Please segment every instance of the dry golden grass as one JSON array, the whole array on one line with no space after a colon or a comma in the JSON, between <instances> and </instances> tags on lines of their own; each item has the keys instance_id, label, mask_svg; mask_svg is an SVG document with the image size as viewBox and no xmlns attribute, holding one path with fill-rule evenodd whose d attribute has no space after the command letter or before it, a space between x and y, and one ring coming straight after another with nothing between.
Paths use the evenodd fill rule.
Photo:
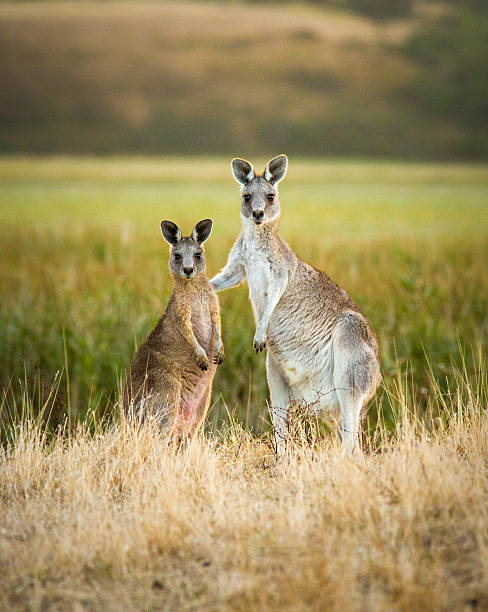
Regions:
<instances>
[{"instance_id":1,"label":"dry golden grass","mask_svg":"<svg viewBox=\"0 0 488 612\"><path fill-rule=\"evenodd\" d=\"M457 389L432 398L432 407L443 412L443 419L418 419L406 383L399 377L393 402L398 412L398 427L393 436L378 426L376 445L381 451L344 461L334 439L315 437L313 428L297 433L286 460L275 466L266 438L254 438L232 421L228 428L194 440L187 448L177 451L155 430L133 430L123 422L109 429L97 424L95 436L81 426L71 436L63 432L50 439L35 421L29 421L29 397L24 399L24 415L0 457L0 608L7 610L103 610L163 609L254 610L440 610L485 609L488 604L488 513L487 508L488 436L486 364L480 358L478 374L457 374Z\"/></svg>"}]
</instances>

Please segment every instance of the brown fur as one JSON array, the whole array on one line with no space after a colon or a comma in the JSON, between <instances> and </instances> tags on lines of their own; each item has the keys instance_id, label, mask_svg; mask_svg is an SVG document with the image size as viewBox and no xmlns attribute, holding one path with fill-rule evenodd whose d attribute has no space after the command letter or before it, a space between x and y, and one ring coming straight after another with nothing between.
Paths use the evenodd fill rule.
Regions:
<instances>
[{"instance_id":1,"label":"brown fur","mask_svg":"<svg viewBox=\"0 0 488 612\"><path fill-rule=\"evenodd\" d=\"M182 278L178 273L173 272L174 288L165 312L154 329L134 356L123 392L123 407L126 414L135 416L142 420L150 418L167 427L178 439L193 435L204 421L210 401L212 384L217 365L223 361L224 354L220 336L220 313L218 299L203 270L191 279Z\"/></svg>"}]
</instances>

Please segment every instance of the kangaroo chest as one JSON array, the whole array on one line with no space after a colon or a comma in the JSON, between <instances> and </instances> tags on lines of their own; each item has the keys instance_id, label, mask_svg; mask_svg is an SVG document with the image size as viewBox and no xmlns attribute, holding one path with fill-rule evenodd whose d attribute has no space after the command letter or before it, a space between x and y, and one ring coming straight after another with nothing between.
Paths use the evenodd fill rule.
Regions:
<instances>
[{"instance_id":1,"label":"kangaroo chest","mask_svg":"<svg viewBox=\"0 0 488 612\"><path fill-rule=\"evenodd\" d=\"M269 260L265 253L258 250L247 254L244 265L249 289L249 294L256 320L260 318L266 305L269 289L275 277Z\"/></svg>"}]
</instances>

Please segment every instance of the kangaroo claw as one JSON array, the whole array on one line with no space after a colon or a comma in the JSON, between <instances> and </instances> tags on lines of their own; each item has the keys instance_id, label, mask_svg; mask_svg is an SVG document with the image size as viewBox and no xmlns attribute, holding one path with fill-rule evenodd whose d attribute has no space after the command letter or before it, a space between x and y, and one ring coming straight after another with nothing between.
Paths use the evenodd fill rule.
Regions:
<instances>
[{"instance_id":1,"label":"kangaroo claw","mask_svg":"<svg viewBox=\"0 0 488 612\"><path fill-rule=\"evenodd\" d=\"M224 360L224 353L222 352L218 353L214 356L214 363L218 365L220 365Z\"/></svg>"},{"instance_id":2,"label":"kangaroo claw","mask_svg":"<svg viewBox=\"0 0 488 612\"><path fill-rule=\"evenodd\" d=\"M201 370L206 371L208 370L209 364L209 360L206 358L197 358L197 363Z\"/></svg>"}]
</instances>

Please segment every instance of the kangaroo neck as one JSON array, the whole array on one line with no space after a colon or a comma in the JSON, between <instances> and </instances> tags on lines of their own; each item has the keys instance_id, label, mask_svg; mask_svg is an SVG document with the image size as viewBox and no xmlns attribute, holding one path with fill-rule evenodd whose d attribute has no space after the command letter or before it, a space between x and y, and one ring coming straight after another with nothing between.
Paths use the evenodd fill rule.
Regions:
<instances>
[{"instance_id":1,"label":"kangaroo neck","mask_svg":"<svg viewBox=\"0 0 488 612\"><path fill-rule=\"evenodd\" d=\"M258 245L262 244L265 245L269 245L279 240L278 233L278 222L270 223L265 223L261 225L256 225L254 222L247 220L243 220L242 234L246 242L252 243Z\"/></svg>"},{"instance_id":2,"label":"kangaroo neck","mask_svg":"<svg viewBox=\"0 0 488 612\"><path fill-rule=\"evenodd\" d=\"M206 289L208 285L208 280L205 274L200 274L190 279L183 278L178 274L174 274L173 277L174 287L174 291L190 294L195 293L200 293Z\"/></svg>"}]
</instances>

